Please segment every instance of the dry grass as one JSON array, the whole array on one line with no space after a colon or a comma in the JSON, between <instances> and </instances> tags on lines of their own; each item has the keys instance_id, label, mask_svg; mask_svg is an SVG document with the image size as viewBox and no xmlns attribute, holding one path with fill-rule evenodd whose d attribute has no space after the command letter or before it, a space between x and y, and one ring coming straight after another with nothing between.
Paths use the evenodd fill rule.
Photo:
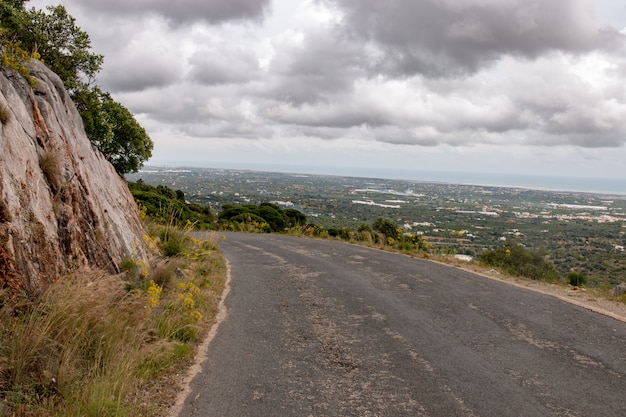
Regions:
<instances>
[{"instance_id":1,"label":"dry grass","mask_svg":"<svg viewBox=\"0 0 626 417\"><path fill-rule=\"evenodd\" d=\"M7 303L0 312L0 397L12 416L156 416L167 400L173 401L175 390L169 396L163 394L167 385L171 386L171 373L189 360L196 344L213 319L218 299L225 282L225 265L221 253L215 250L214 243L191 239L181 260L163 262L141 283L129 284L124 274L115 276L91 272L78 273L59 279L40 299L20 311Z\"/></svg>"},{"instance_id":2,"label":"dry grass","mask_svg":"<svg viewBox=\"0 0 626 417\"><path fill-rule=\"evenodd\" d=\"M11 117L11 112L7 104L3 103L1 104L0 105L0 123L3 125L7 124L10 121Z\"/></svg>"},{"instance_id":3,"label":"dry grass","mask_svg":"<svg viewBox=\"0 0 626 417\"><path fill-rule=\"evenodd\" d=\"M61 171L59 165L59 159L57 153L52 151L45 151L40 158L39 163L41 169L49 185L55 190L60 186L61 180Z\"/></svg>"}]
</instances>

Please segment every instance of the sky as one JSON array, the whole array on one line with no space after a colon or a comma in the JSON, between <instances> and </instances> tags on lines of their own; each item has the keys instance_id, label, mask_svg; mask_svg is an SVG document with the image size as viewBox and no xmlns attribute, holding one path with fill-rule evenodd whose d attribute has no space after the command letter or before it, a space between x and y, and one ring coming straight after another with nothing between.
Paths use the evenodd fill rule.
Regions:
<instances>
[{"instance_id":1,"label":"sky","mask_svg":"<svg viewBox=\"0 0 626 417\"><path fill-rule=\"evenodd\" d=\"M477 173L499 176L517 174L597 178L626 178L626 0L106 0L31 0L26 6L41 8L48 4L62 4L90 36L94 52L106 56L97 83L130 110L145 128L156 145L148 165L160 165L250 169L419 179L426 172L452 172L460 178Z\"/></svg>"}]
</instances>

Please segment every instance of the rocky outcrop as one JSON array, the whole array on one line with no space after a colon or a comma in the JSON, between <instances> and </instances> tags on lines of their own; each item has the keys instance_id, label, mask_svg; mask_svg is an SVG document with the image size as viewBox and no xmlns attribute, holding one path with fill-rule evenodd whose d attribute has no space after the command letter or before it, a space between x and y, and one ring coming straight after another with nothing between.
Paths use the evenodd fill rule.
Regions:
<instances>
[{"instance_id":1,"label":"rocky outcrop","mask_svg":"<svg viewBox=\"0 0 626 417\"><path fill-rule=\"evenodd\" d=\"M121 260L129 256L144 259L148 257L137 207L124 181L100 152L95 149L86 136L81 119L59 77L38 61L32 61L30 74L36 82L34 88L18 73L8 68L0 67L0 200L0 288L36 294L63 273L79 268L102 268L115 273Z\"/></svg>"}]
</instances>

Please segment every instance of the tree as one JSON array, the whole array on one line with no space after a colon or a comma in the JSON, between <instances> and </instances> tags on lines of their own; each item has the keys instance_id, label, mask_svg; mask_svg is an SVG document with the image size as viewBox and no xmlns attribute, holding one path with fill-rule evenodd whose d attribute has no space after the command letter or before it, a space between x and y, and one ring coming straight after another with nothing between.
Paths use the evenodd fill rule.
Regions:
<instances>
[{"instance_id":1,"label":"tree","mask_svg":"<svg viewBox=\"0 0 626 417\"><path fill-rule=\"evenodd\" d=\"M136 172L152 154L153 143L146 132L135 119L131 112L93 84L103 62L103 56L92 52L90 36L78 27L75 20L63 6L50 6L44 11L33 9L25 10L23 0L0 0L0 42L2 46L2 63L19 71L31 81L27 73L28 69L22 64L32 56L40 59L53 71L59 75L81 115L87 136L112 164L120 175L130 172Z\"/></svg>"},{"instance_id":2,"label":"tree","mask_svg":"<svg viewBox=\"0 0 626 417\"><path fill-rule=\"evenodd\" d=\"M230 222L247 223L254 221L258 222L262 221L270 227L268 231L278 232L282 232L288 227L293 227L297 225L304 225L306 221L306 216L297 210L291 209L284 210L275 204L265 202L258 205L247 205L237 206L230 204L226 204L222 206L222 210L218 216L218 220L224 223Z\"/></svg>"},{"instance_id":3,"label":"tree","mask_svg":"<svg viewBox=\"0 0 626 417\"><path fill-rule=\"evenodd\" d=\"M96 87L90 90L80 90L75 97L75 101L77 108L83 119L84 126L88 137L111 163L120 175L130 172L137 172L152 155L153 143L146 131L135 119L130 111L112 99L110 95Z\"/></svg>"},{"instance_id":4,"label":"tree","mask_svg":"<svg viewBox=\"0 0 626 417\"><path fill-rule=\"evenodd\" d=\"M91 41L89 35L76 25L75 18L70 15L63 6L47 6L47 12L33 8L23 13L23 21L20 39L24 49L31 51L35 57L40 56L50 69L60 76L71 95L78 91L88 88L93 82L103 63L103 56L91 52Z\"/></svg>"}]
</instances>

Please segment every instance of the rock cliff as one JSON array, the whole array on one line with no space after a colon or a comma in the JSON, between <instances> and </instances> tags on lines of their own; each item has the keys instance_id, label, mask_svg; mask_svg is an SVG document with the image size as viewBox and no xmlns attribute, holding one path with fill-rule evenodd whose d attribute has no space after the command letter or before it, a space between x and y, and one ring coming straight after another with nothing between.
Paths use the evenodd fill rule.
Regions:
<instances>
[{"instance_id":1,"label":"rock cliff","mask_svg":"<svg viewBox=\"0 0 626 417\"><path fill-rule=\"evenodd\" d=\"M26 79L13 70L0 65L0 288L11 293L24 291L29 294L37 294L51 282L65 272L82 268L101 268L115 273L121 260L129 256L145 260L148 255L143 239L143 229L140 223L138 209L124 181L100 152L93 147L85 134L81 118L65 90L61 79L40 62L34 61L29 64L31 77L36 81L34 88L30 86Z\"/></svg>"}]
</instances>

